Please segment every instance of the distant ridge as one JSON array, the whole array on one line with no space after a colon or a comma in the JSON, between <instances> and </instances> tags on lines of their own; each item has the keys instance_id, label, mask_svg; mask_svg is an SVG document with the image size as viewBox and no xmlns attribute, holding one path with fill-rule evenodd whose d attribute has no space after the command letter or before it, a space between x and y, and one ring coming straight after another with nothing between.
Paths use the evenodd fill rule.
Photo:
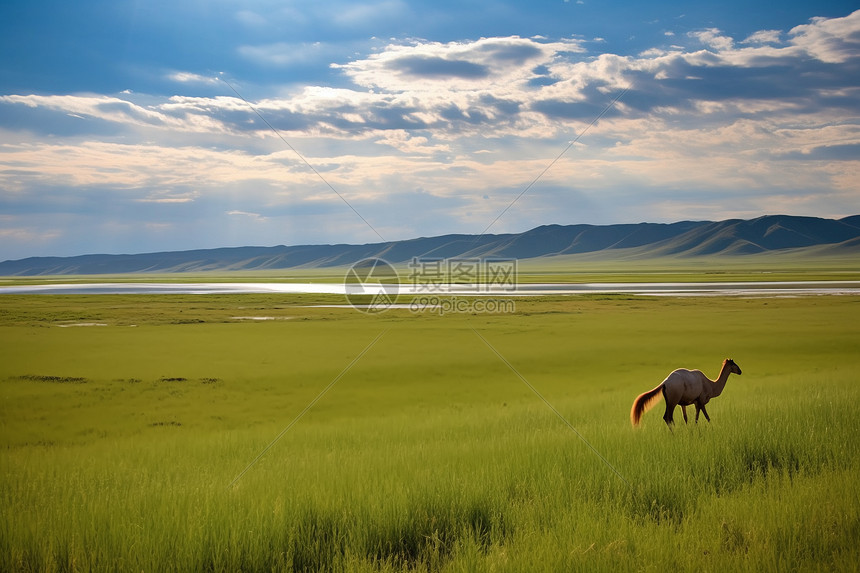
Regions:
<instances>
[{"instance_id":1,"label":"distant ridge","mask_svg":"<svg viewBox=\"0 0 860 573\"><path fill-rule=\"evenodd\" d=\"M222 248L154 253L113 255L96 254L66 257L36 257L0 262L0 276L64 275L69 274L95 275L102 274L234 271L331 267L348 265L367 257L379 257L396 264L410 261L413 257L436 258L471 258L492 257L526 259L551 256L597 253L610 257L623 253L628 257L643 258L667 256L690 257L720 255L744 255L794 249L819 248L816 253L843 254L860 253L860 214L839 220L779 215L769 215L750 220L686 221L669 224L647 223L607 225L545 225L517 234L481 235L449 235L361 245L316 245Z\"/></svg>"}]
</instances>

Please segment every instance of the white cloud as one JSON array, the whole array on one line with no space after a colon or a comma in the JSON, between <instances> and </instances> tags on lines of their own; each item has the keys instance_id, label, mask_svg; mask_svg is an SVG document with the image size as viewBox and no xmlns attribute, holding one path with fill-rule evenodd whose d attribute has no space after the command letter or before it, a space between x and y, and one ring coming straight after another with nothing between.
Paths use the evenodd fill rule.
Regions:
<instances>
[{"instance_id":1,"label":"white cloud","mask_svg":"<svg viewBox=\"0 0 860 573\"><path fill-rule=\"evenodd\" d=\"M695 38L705 45L719 51L728 50L733 47L733 39L723 35L719 29L713 28L687 33L689 36Z\"/></svg>"},{"instance_id":2,"label":"white cloud","mask_svg":"<svg viewBox=\"0 0 860 573\"><path fill-rule=\"evenodd\" d=\"M509 37L485 38L476 41L443 43L415 41L409 44L391 44L380 52L362 60L336 66L360 86L394 92L447 92L465 90L497 91L512 83L517 85L532 79L534 66L548 63L559 53L584 53L583 41L574 39L550 42L513 36Z\"/></svg>"},{"instance_id":3,"label":"white cloud","mask_svg":"<svg viewBox=\"0 0 860 573\"><path fill-rule=\"evenodd\" d=\"M203 189L216 190L240 183L256 181L281 182L287 177L295 184L300 186L315 181L314 176L287 152L279 151L270 155L252 155L244 151L207 149L202 147L175 147L146 144L121 144L105 142L87 142L79 144L54 144L50 143L7 145L0 149L0 163L16 166L15 172L0 172L0 185L7 188L7 180L22 189L29 184L84 187L106 186L118 189L139 190L138 201L157 203L187 203L199 197ZM177 188L187 189L183 191L170 190Z\"/></svg>"},{"instance_id":4,"label":"white cloud","mask_svg":"<svg viewBox=\"0 0 860 573\"><path fill-rule=\"evenodd\" d=\"M49 243L61 237L62 233L56 229L46 229L39 227L15 227L9 225L16 219L9 216L0 217L0 239L11 243L38 244Z\"/></svg>"},{"instance_id":5,"label":"white cloud","mask_svg":"<svg viewBox=\"0 0 860 573\"><path fill-rule=\"evenodd\" d=\"M754 33L741 42L743 44L778 44L781 40L781 32L778 30L762 30Z\"/></svg>"},{"instance_id":6,"label":"white cloud","mask_svg":"<svg viewBox=\"0 0 860 573\"><path fill-rule=\"evenodd\" d=\"M138 105L129 100L116 97L97 95L2 95L0 99L0 103L23 105L29 108L58 111L84 118L98 119L106 121L139 126L150 125L177 128L182 127L182 121L147 107Z\"/></svg>"},{"instance_id":7,"label":"white cloud","mask_svg":"<svg viewBox=\"0 0 860 573\"><path fill-rule=\"evenodd\" d=\"M831 63L843 63L851 59L857 59L860 54L860 9L843 18L813 18L809 24L798 26L789 31L792 44L801 48L814 57L824 62Z\"/></svg>"},{"instance_id":8,"label":"white cloud","mask_svg":"<svg viewBox=\"0 0 860 573\"><path fill-rule=\"evenodd\" d=\"M255 213L238 210L230 210L225 213L230 216L236 216L248 218L257 221L266 221L267 218L258 213Z\"/></svg>"},{"instance_id":9,"label":"white cloud","mask_svg":"<svg viewBox=\"0 0 860 573\"><path fill-rule=\"evenodd\" d=\"M192 202L201 195L198 191L178 192L159 190L150 193L146 196L137 200L138 202L147 203L175 204L188 203Z\"/></svg>"},{"instance_id":10,"label":"white cloud","mask_svg":"<svg viewBox=\"0 0 860 573\"><path fill-rule=\"evenodd\" d=\"M175 72L168 74L168 78L175 82L184 83L216 84L219 82L219 78L212 76L205 76L189 72Z\"/></svg>"}]
</instances>

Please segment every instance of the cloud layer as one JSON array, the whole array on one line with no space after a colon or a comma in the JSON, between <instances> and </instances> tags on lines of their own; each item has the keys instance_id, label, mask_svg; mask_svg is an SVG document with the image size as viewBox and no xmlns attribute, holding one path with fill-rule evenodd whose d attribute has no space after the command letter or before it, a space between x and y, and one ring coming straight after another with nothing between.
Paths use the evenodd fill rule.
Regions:
<instances>
[{"instance_id":1,"label":"cloud layer","mask_svg":"<svg viewBox=\"0 0 860 573\"><path fill-rule=\"evenodd\" d=\"M783 213L837 216L860 212L860 11L840 18L817 18L788 30L762 30L737 40L712 27L666 38L673 44L624 55L601 51L600 40L508 36L446 42L415 39L380 42L376 50L330 67L340 79L338 85L288 85L250 103L235 95L252 88L238 78L178 70L163 73L177 95L167 97L138 93L0 94L0 208L4 248L0 258L13 258L29 252L83 248L99 242L112 252L256 243L365 242L379 239L344 203L349 203L388 240L450 232L482 232L573 139L577 141L490 231L519 231L543 223L660 221ZM241 56L260 65L285 65L289 49L274 44L238 47ZM327 47L308 45L307 50L325 53ZM357 12L341 18L367 17Z\"/></svg>"}]
</instances>

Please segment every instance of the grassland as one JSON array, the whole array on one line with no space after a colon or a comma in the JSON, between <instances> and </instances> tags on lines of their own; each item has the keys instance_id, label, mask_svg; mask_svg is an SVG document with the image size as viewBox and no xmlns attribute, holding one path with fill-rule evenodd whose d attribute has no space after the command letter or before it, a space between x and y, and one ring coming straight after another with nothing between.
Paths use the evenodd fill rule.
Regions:
<instances>
[{"instance_id":1,"label":"grassland","mask_svg":"<svg viewBox=\"0 0 860 573\"><path fill-rule=\"evenodd\" d=\"M517 260L517 280L522 283L658 282L806 281L860 281L860 259L855 252L830 251L818 247L748 255L676 256L648 257L630 255L626 258L616 250L574 255L549 256ZM60 283L129 283L152 282L164 283L273 282L289 282L342 283L349 266L231 271L113 274L96 275L0 276L0 287ZM402 282L407 283L412 272L407 264L396 264L396 269Z\"/></svg>"},{"instance_id":2,"label":"grassland","mask_svg":"<svg viewBox=\"0 0 860 573\"><path fill-rule=\"evenodd\" d=\"M660 299L614 296L517 299L515 314L414 315L402 309L369 316L350 309L312 307L338 298L269 295L1 296L0 307L0 571L322 571L597 571L604 570L855 571L860 560L860 448L858 444L860 300L852 297ZM635 395L656 385L675 366L699 367L714 378L724 357L733 357L743 370L708 407L713 423L684 426L678 411L674 434L663 425L660 411L650 411L637 431L630 428L629 409ZM573 429L530 390L524 380L537 389ZM328 387L327 391L294 425L288 426Z\"/></svg>"}]
</instances>

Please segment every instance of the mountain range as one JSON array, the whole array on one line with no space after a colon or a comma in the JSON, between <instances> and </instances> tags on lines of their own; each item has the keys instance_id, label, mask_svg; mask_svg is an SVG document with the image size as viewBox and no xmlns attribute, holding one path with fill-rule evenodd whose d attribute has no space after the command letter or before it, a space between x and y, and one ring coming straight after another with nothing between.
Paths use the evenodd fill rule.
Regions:
<instances>
[{"instance_id":1,"label":"mountain range","mask_svg":"<svg viewBox=\"0 0 860 573\"><path fill-rule=\"evenodd\" d=\"M456 234L359 245L344 244L259 247L237 247L137 254L95 254L65 257L36 257L0 262L0 276L31 276L35 275L153 273L264 270L345 266L369 257L381 258L393 264L408 262L414 258L503 258L530 259L563 255L594 254L606 258L693 257L713 255L742 255L823 247L828 254L860 254L860 214L836 220L808 217L770 215L749 220L685 221L668 224L654 223L600 225L544 225L518 234L474 235Z\"/></svg>"}]
</instances>

